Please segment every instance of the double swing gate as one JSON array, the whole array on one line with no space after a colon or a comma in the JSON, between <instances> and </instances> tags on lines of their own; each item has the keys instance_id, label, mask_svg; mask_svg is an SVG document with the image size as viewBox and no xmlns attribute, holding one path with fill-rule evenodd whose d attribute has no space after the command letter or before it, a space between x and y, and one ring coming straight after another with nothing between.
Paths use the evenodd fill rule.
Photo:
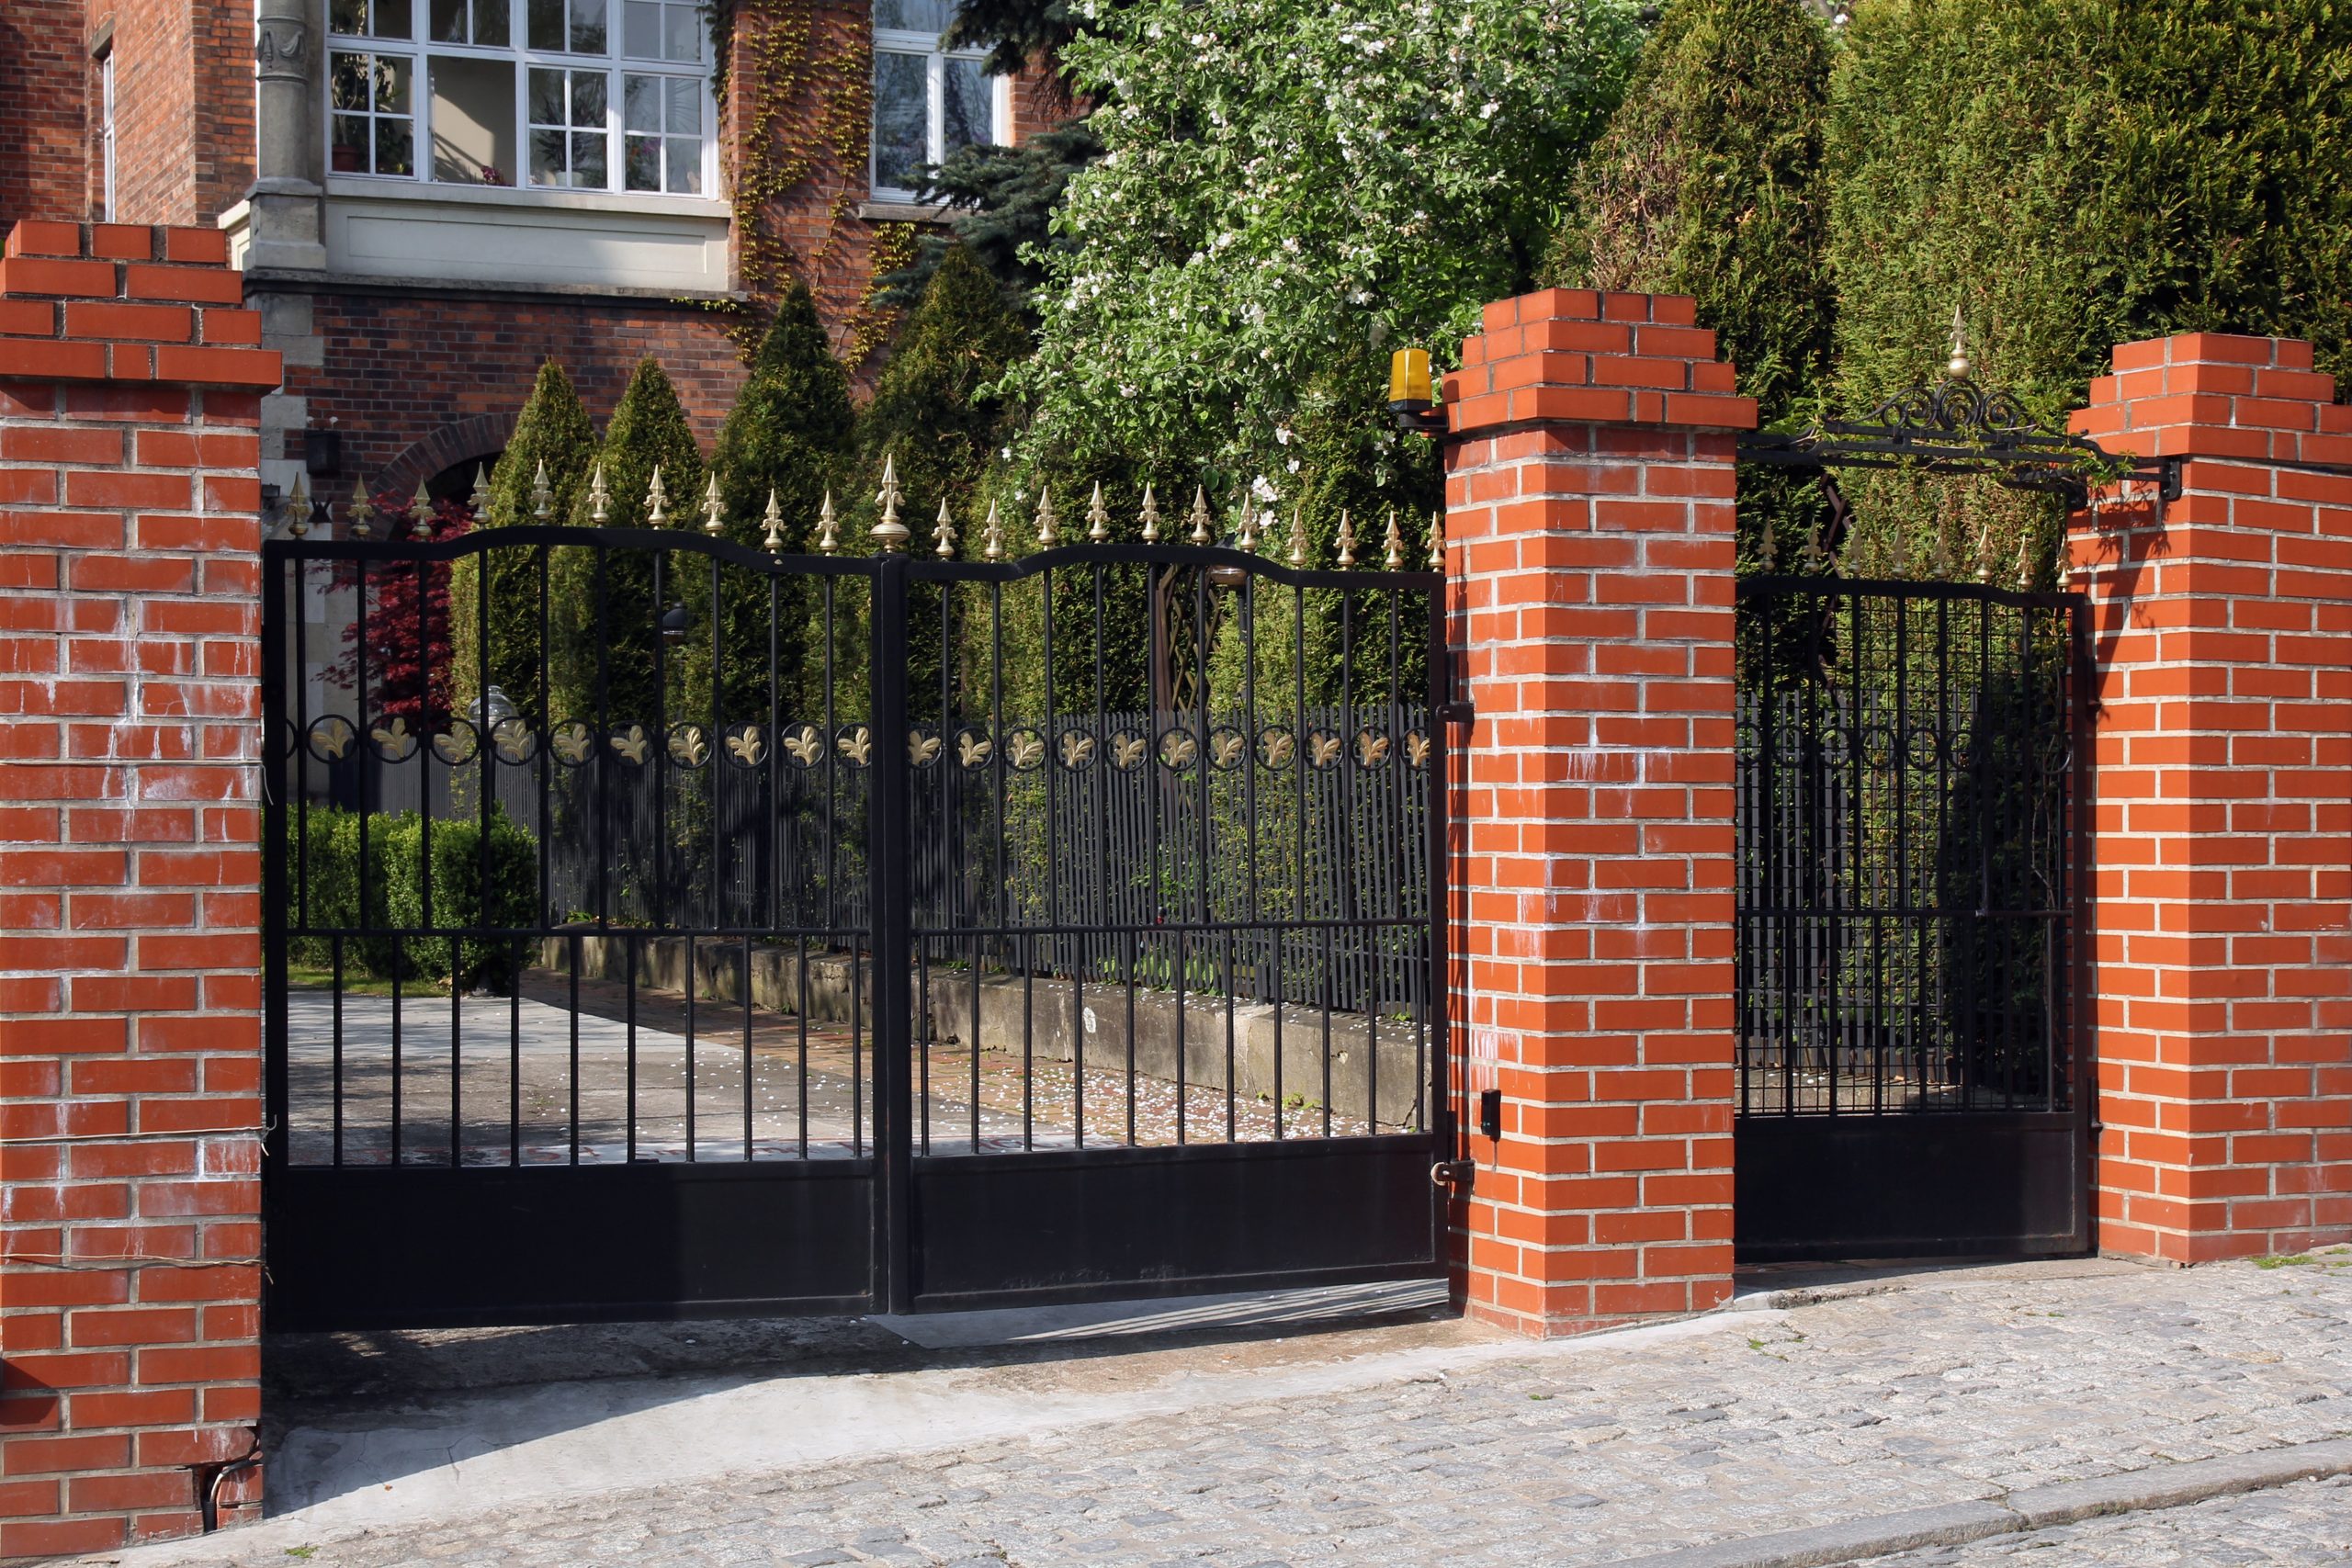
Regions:
<instances>
[{"instance_id":1,"label":"double swing gate","mask_svg":"<svg viewBox=\"0 0 2352 1568\"><path fill-rule=\"evenodd\" d=\"M277 1328L969 1307L1442 1274L1442 1199L1429 1173L1443 1154L1442 727L1432 719L1443 607L1435 573L1306 570L1238 548L1099 542L988 559L779 555L691 533L521 525L434 536L275 538L265 546L267 1306Z\"/></svg>"}]
</instances>

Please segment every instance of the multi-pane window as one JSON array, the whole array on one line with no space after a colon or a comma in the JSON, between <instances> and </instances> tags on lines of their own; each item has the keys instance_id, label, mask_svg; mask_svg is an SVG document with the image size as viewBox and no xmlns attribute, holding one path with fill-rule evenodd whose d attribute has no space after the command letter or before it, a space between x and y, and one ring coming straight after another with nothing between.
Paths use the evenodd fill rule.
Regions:
<instances>
[{"instance_id":1,"label":"multi-pane window","mask_svg":"<svg viewBox=\"0 0 2352 1568\"><path fill-rule=\"evenodd\" d=\"M707 27L703 0L330 0L329 142L333 172L420 178L447 184L705 195L713 178Z\"/></svg>"},{"instance_id":2,"label":"multi-pane window","mask_svg":"<svg viewBox=\"0 0 2352 1568\"><path fill-rule=\"evenodd\" d=\"M984 50L945 51L940 40L958 7L956 0L875 0L875 83L872 143L872 186L879 195L910 195L919 182L920 165L944 162L957 147L996 141L995 93L982 67Z\"/></svg>"},{"instance_id":3,"label":"multi-pane window","mask_svg":"<svg viewBox=\"0 0 2352 1568\"><path fill-rule=\"evenodd\" d=\"M110 47L99 62L101 95L102 217L107 220L113 221L117 213L117 187L116 58Z\"/></svg>"}]
</instances>

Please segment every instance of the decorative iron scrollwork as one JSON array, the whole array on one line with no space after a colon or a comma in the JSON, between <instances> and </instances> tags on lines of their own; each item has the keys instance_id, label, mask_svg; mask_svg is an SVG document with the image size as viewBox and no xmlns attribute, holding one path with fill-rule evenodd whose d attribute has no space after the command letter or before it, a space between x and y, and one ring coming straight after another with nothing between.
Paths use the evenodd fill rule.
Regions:
<instances>
[{"instance_id":1,"label":"decorative iron scrollwork","mask_svg":"<svg viewBox=\"0 0 2352 1568\"><path fill-rule=\"evenodd\" d=\"M1238 729L1225 725L1211 730L1209 740L1209 754L1212 767L1220 772L1230 772L1240 765L1249 751L1248 738Z\"/></svg>"},{"instance_id":2,"label":"decorative iron scrollwork","mask_svg":"<svg viewBox=\"0 0 2352 1568\"><path fill-rule=\"evenodd\" d=\"M1079 773L1091 766L1098 757L1097 738L1083 730L1072 728L1062 732L1058 744L1061 765L1069 772Z\"/></svg>"},{"instance_id":3,"label":"decorative iron scrollwork","mask_svg":"<svg viewBox=\"0 0 2352 1568\"><path fill-rule=\"evenodd\" d=\"M1123 730L1113 734L1110 743L1112 765L1120 773L1132 773L1142 763L1149 750L1148 739Z\"/></svg>"},{"instance_id":4,"label":"decorative iron scrollwork","mask_svg":"<svg viewBox=\"0 0 2352 1568\"><path fill-rule=\"evenodd\" d=\"M318 761L328 762L338 761L345 756L357 738L356 728L349 719L338 715L329 715L312 722L307 738L308 749Z\"/></svg>"},{"instance_id":5,"label":"decorative iron scrollwork","mask_svg":"<svg viewBox=\"0 0 2352 1568\"><path fill-rule=\"evenodd\" d=\"M557 727L549 733L549 746L559 760L567 766L575 767L582 765L592 753L594 741L594 732L585 723L573 719Z\"/></svg>"},{"instance_id":6,"label":"decorative iron scrollwork","mask_svg":"<svg viewBox=\"0 0 2352 1568\"><path fill-rule=\"evenodd\" d=\"M864 768L870 764L873 740L870 728L863 724L844 728L835 739L835 750L853 766Z\"/></svg>"},{"instance_id":7,"label":"decorative iron scrollwork","mask_svg":"<svg viewBox=\"0 0 2352 1568\"><path fill-rule=\"evenodd\" d=\"M471 723L462 718L451 718L445 728L433 736L432 746L435 754L446 766L461 766L474 760L480 750L480 733Z\"/></svg>"},{"instance_id":8,"label":"decorative iron scrollwork","mask_svg":"<svg viewBox=\"0 0 2352 1568\"><path fill-rule=\"evenodd\" d=\"M528 721L519 716L509 716L498 721L491 729L492 748L500 759L511 764L528 762L536 753L537 738Z\"/></svg>"},{"instance_id":9,"label":"decorative iron scrollwork","mask_svg":"<svg viewBox=\"0 0 2352 1568\"><path fill-rule=\"evenodd\" d=\"M1158 748L1160 762L1172 772L1182 773L1189 770L1198 760L1200 749L1198 741L1190 730L1179 726L1161 732Z\"/></svg>"},{"instance_id":10,"label":"decorative iron scrollwork","mask_svg":"<svg viewBox=\"0 0 2352 1568\"><path fill-rule=\"evenodd\" d=\"M1408 765L1416 770L1427 770L1432 751L1431 739L1420 730L1415 729L1408 732L1405 738L1404 746Z\"/></svg>"},{"instance_id":11,"label":"decorative iron scrollwork","mask_svg":"<svg viewBox=\"0 0 2352 1568\"><path fill-rule=\"evenodd\" d=\"M765 759L767 752L766 740L759 725L743 723L732 727L727 731L724 740L725 752L729 761L741 768L756 769Z\"/></svg>"},{"instance_id":12,"label":"decorative iron scrollwork","mask_svg":"<svg viewBox=\"0 0 2352 1568\"><path fill-rule=\"evenodd\" d=\"M1328 771L1339 761L1346 747L1346 737L1322 728L1310 731L1307 739L1307 761L1317 771Z\"/></svg>"},{"instance_id":13,"label":"decorative iron scrollwork","mask_svg":"<svg viewBox=\"0 0 2352 1568\"><path fill-rule=\"evenodd\" d=\"M956 759L959 765L967 771L976 770L986 765L996 753L997 742L978 728L966 727L956 733Z\"/></svg>"},{"instance_id":14,"label":"decorative iron scrollwork","mask_svg":"<svg viewBox=\"0 0 2352 1568\"><path fill-rule=\"evenodd\" d=\"M1390 760L1393 748L1392 738L1367 728L1359 732L1355 746L1357 762L1360 768L1370 771L1385 766Z\"/></svg>"},{"instance_id":15,"label":"decorative iron scrollwork","mask_svg":"<svg viewBox=\"0 0 2352 1568\"><path fill-rule=\"evenodd\" d=\"M796 767L804 770L813 768L824 758L828 743L821 731L814 724L803 723L786 733L781 743L784 753Z\"/></svg>"},{"instance_id":16,"label":"decorative iron scrollwork","mask_svg":"<svg viewBox=\"0 0 2352 1568\"><path fill-rule=\"evenodd\" d=\"M1033 728L1022 727L1008 732L1004 739L1004 754L1008 765L1016 772L1030 772L1040 766L1046 758L1047 746L1044 736ZM1066 763L1069 751L1069 739L1066 735L1064 747ZM1084 738L1091 748L1091 738Z\"/></svg>"},{"instance_id":17,"label":"decorative iron scrollwork","mask_svg":"<svg viewBox=\"0 0 2352 1568\"><path fill-rule=\"evenodd\" d=\"M612 750L634 765L642 765L647 759L651 742L642 725L632 725L626 730L608 735L607 739Z\"/></svg>"},{"instance_id":18,"label":"decorative iron scrollwork","mask_svg":"<svg viewBox=\"0 0 2352 1568\"><path fill-rule=\"evenodd\" d=\"M673 763L686 770L699 769L709 761L711 754L707 735L703 726L692 722L671 727L666 744L667 753Z\"/></svg>"},{"instance_id":19,"label":"decorative iron scrollwork","mask_svg":"<svg viewBox=\"0 0 2352 1568\"><path fill-rule=\"evenodd\" d=\"M392 762L405 761L418 750L419 738L410 728L405 716L392 716L371 728L369 734L381 759Z\"/></svg>"},{"instance_id":20,"label":"decorative iron scrollwork","mask_svg":"<svg viewBox=\"0 0 2352 1568\"><path fill-rule=\"evenodd\" d=\"M943 738L935 735L926 735L920 728L910 730L907 741L909 762L916 768L927 768L936 761L943 748Z\"/></svg>"},{"instance_id":21,"label":"decorative iron scrollwork","mask_svg":"<svg viewBox=\"0 0 2352 1568\"><path fill-rule=\"evenodd\" d=\"M1296 741L1295 734L1285 727L1267 727L1259 737L1259 754L1265 766L1271 771L1279 772L1287 767L1295 754Z\"/></svg>"}]
</instances>

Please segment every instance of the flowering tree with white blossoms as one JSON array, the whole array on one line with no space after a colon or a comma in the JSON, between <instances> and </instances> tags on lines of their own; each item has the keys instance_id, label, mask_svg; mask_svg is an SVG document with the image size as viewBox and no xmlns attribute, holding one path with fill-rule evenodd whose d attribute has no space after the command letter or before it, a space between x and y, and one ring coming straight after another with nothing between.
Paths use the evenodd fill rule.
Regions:
<instances>
[{"instance_id":1,"label":"flowering tree with white blossoms","mask_svg":"<svg viewBox=\"0 0 2352 1568\"><path fill-rule=\"evenodd\" d=\"M1189 468L1227 484L1291 492L1300 428L1342 422L1380 478L1413 460L1378 410L1388 349L1418 341L1448 365L1486 302L1532 286L1578 157L1611 109L1639 38L1631 7L1611 0L1136 0L1092 10L1078 0L1088 24L1068 51L1073 77L1106 100L1091 120L1106 152L1072 181L1056 223L1076 247L1046 254L1037 351L1006 378L1035 410L1023 457L1118 455L1147 466Z\"/></svg>"}]
</instances>

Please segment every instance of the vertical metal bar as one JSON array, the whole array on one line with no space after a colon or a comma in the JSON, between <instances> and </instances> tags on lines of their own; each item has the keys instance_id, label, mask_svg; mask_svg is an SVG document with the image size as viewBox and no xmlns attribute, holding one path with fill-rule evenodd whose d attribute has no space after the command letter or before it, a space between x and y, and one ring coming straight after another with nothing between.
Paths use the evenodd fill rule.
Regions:
<instances>
[{"instance_id":1,"label":"vertical metal bar","mask_svg":"<svg viewBox=\"0 0 2352 1568\"><path fill-rule=\"evenodd\" d=\"M634 1165L637 1156L638 1098L637 977L642 932L631 931L625 938L625 1161Z\"/></svg>"},{"instance_id":2,"label":"vertical metal bar","mask_svg":"<svg viewBox=\"0 0 2352 1568\"><path fill-rule=\"evenodd\" d=\"M1429 898L1425 998L1427 1060L1421 1077L1430 1112L1423 1123L1437 1135L1433 1149L1449 1158L1456 1149L1450 1078L1452 996L1448 936L1451 909L1451 733L1445 714L1453 699L1453 663L1444 573L1440 570L1428 594L1427 625L1426 698L1431 750L1426 778L1427 857ZM1445 1191L1433 1186L1433 1255L1443 1256L1449 1203Z\"/></svg>"},{"instance_id":3,"label":"vertical metal bar","mask_svg":"<svg viewBox=\"0 0 2352 1568\"><path fill-rule=\"evenodd\" d=\"M695 1071L696 1010L699 978L696 966L697 935L690 928L684 934L685 1036L684 1053L685 1158L689 1164L696 1161ZM749 994L749 971L744 975L744 991ZM714 759L713 768L719 765Z\"/></svg>"},{"instance_id":4,"label":"vertical metal bar","mask_svg":"<svg viewBox=\"0 0 2352 1568\"><path fill-rule=\"evenodd\" d=\"M571 961L569 980L568 1030L569 1043L569 1164L576 1168L580 1162L581 1086L580 993L585 934L575 930L571 938Z\"/></svg>"},{"instance_id":5,"label":"vertical metal bar","mask_svg":"<svg viewBox=\"0 0 2352 1568\"><path fill-rule=\"evenodd\" d=\"M289 1164L291 1153L288 942L287 815L288 759L300 756L307 736L298 735L288 748L285 718L289 650L288 576L292 576L294 624L300 626L300 568L288 571L291 551L279 541L263 545L261 564L262 849L265 1068L264 1158L277 1170ZM334 1160L341 1161L341 980L339 961L334 979L335 1036ZM340 940L331 944L339 960Z\"/></svg>"},{"instance_id":6,"label":"vertical metal bar","mask_svg":"<svg viewBox=\"0 0 2352 1568\"><path fill-rule=\"evenodd\" d=\"M912 1306L909 1231L911 1169L909 1066L911 1042L910 995L910 887L907 857L909 779L906 647L908 578L905 558L891 553L874 559L869 665L876 730L869 818L869 908L876 958L876 1133L879 1168L873 1294L876 1305L896 1313Z\"/></svg>"}]
</instances>

